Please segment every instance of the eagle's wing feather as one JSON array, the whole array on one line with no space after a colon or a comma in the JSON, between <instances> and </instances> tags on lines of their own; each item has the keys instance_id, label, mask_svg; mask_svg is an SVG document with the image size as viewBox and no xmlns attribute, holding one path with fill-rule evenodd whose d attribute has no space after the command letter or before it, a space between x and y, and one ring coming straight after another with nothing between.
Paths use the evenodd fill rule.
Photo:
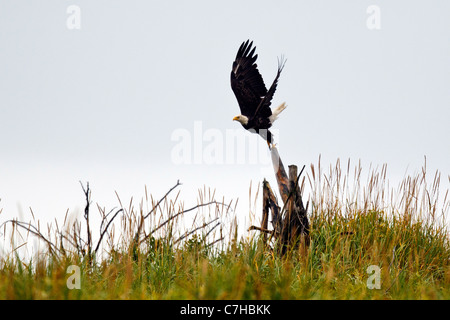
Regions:
<instances>
[{"instance_id":1,"label":"eagle's wing feather","mask_svg":"<svg viewBox=\"0 0 450 320\"><path fill-rule=\"evenodd\" d=\"M257 109L261 102L268 92L263 81L262 77L257 68L256 60L258 56L254 54L256 47L252 48L252 42L247 41L241 44L232 67L231 78L231 86L239 104L241 110L241 114L251 118L254 116Z\"/></svg>"},{"instance_id":2,"label":"eagle's wing feather","mask_svg":"<svg viewBox=\"0 0 450 320\"><path fill-rule=\"evenodd\" d=\"M276 89L280 75L284 67L285 61L282 56L278 63L278 69L277 74L272 84L267 93L261 101L259 105L255 111L255 115L259 115L261 117L268 117L273 114L272 113L270 106L271 105L271 101L276 90Z\"/></svg>"}]
</instances>

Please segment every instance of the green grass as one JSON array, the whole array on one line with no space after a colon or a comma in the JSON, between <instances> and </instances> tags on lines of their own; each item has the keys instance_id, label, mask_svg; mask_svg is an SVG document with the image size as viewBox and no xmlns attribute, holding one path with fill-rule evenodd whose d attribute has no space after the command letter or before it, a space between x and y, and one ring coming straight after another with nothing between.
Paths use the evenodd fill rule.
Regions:
<instances>
[{"instance_id":1,"label":"green grass","mask_svg":"<svg viewBox=\"0 0 450 320\"><path fill-rule=\"evenodd\" d=\"M275 243L268 247L256 232L237 236L236 225L230 224L227 239L210 245L212 232L206 236L208 228L203 228L178 242L175 230L178 222L167 223L160 233L150 236L137 247L133 245L132 239L138 224L134 223L140 211L126 210L119 228L123 233L119 241L108 234L110 240L103 250L103 257L86 254L85 246L80 251L66 243L64 252L58 250L52 254L45 250L26 261L16 252L3 256L0 262L0 299L443 299L450 300L450 250L448 229L437 218L439 212L445 214L449 207L445 198L443 211L438 210L436 184L428 185L425 180L407 179L395 192L389 193L383 187L383 172L372 174L366 186L348 189L348 181L332 167L328 176L313 168L309 176L312 196L309 215L311 226L311 245L307 248L302 247L280 258ZM66 271L71 264L81 268L81 288L69 290L66 284L69 275ZM380 289L369 289L367 268L372 265L380 267ZM160 212L155 212L154 226L161 225L162 215L179 212L174 203L165 199ZM393 193L399 195L400 201L393 201ZM53 243L58 244L56 236Z\"/></svg>"}]
</instances>

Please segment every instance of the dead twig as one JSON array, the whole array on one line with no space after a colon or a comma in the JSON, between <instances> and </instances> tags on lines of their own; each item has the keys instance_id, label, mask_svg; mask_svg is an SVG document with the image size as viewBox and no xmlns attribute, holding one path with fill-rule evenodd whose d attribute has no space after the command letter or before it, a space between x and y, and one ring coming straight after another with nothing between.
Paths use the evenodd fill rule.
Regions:
<instances>
[{"instance_id":1,"label":"dead twig","mask_svg":"<svg viewBox=\"0 0 450 320\"><path fill-rule=\"evenodd\" d=\"M140 233L141 233L143 226L145 218L146 219L158 208L162 201L164 201L172 191L182 184L180 182L178 179L177 182L171 189L170 188L167 192L145 216L141 216L141 218L138 229L135 235L134 240L134 244L138 243ZM149 236L150 235L146 235L144 239L148 238ZM140 243L143 241L139 242Z\"/></svg>"},{"instance_id":2,"label":"dead twig","mask_svg":"<svg viewBox=\"0 0 450 320\"><path fill-rule=\"evenodd\" d=\"M103 223L103 222L107 220L107 215L108 217L109 213L106 215L104 220L103 219L100 228L100 233L101 231L100 237L98 241L95 249L94 252L97 253L97 252L105 234L107 233L109 227L113 221L117 216L119 213L123 212L123 209L119 209L108 222L105 227L103 231L101 230ZM112 212L111 210L110 213Z\"/></svg>"},{"instance_id":3,"label":"dead twig","mask_svg":"<svg viewBox=\"0 0 450 320\"><path fill-rule=\"evenodd\" d=\"M220 205L224 205L228 207L229 210L230 205L225 204L225 203L215 201L211 201L203 204L199 204L193 207L186 210L181 211L165 220L165 221L152 230L149 234L145 235L145 237L139 241L139 244L143 242L149 238L149 237L168 223L179 216L185 213L192 211L201 207L207 206L213 204Z\"/></svg>"},{"instance_id":4,"label":"dead twig","mask_svg":"<svg viewBox=\"0 0 450 320\"><path fill-rule=\"evenodd\" d=\"M206 245L206 249L207 248L225 239L223 238L225 237L220 237L222 238L217 239L214 241Z\"/></svg>"},{"instance_id":5,"label":"dead twig","mask_svg":"<svg viewBox=\"0 0 450 320\"><path fill-rule=\"evenodd\" d=\"M248 231L257 230L267 234L274 234L275 232L275 230L271 230L260 227L258 227L253 225L249 227Z\"/></svg>"},{"instance_id":6,"label":"dead twig","mask_svg":"<svg viewBox=\"0 0 450 320\"><path fill-rule=\"evenodd\" d=\"M209 225L215 221L219 219L220 218L216 218L211 221L195 228L194 229L187 232L179 238L178 239L174 241L174 245L175 244L179 242L197 231L205 228ZM213 229L219 225L220 225L220 222L219 222L211 229Z\"/></svg>"},{"instance_id":7,"label":"dead twig","mask_svg":"<svg viewBox=\"0 0 450 320\"><path fill-rule=\"evenodd\" d=\"M54 244L43 235L40 231L38 231L40 230L30 223L23 222L15 220L7 220L1 225L7 225L5 224L10 223L16 226L20 227L24 229L28 232L36 236L41 239L47 244L49 249L49 253L53 256L57 257L56 254L57 251L60 251L55 244Z\"/></svg>"},{"instance_id":8,"label":"dead twig","mask_svg":"<svg viewBox=\"0 0 450 320\"><path fill-rule=\"evenodd\" d=\"M89 186L89 182L86 183L86 190L84 187L81 181L80 180L80 184L82 188L85 195L86 203L86 205L84 211L84 217L86 221L87 233L87 251L89 259L91 258L91 235L89 219L90 198L91 194Z\"/></svg>"}]
</instances>

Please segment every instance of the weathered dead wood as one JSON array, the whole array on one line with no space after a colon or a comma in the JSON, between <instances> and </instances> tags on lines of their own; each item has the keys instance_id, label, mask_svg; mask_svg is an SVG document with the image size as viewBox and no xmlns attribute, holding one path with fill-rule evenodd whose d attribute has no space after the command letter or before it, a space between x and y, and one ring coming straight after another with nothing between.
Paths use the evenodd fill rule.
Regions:
<instances>
[{"instance_id":1,"label":"weathered dead wood","mask_svg":"<svg viewBox=\"0 0 450 320\"><path fill-rule=\"evenodd\" d=\"M267 180L264 179L263 184L263 223L262 228L267 230L268 226L268 211L271 211L272 224L274 233L279 234L281 230L281 215L280 208L277 203L277 200ZM264 239L266 242L267 238L265 235Z\"/></svg>"},{"instance_id":2,"label":"weathered dead wood","mask_svg":"<svg viewBox=\"0 0 450 320\"><path fill-rule=\"evenodd\" d=\"M274 145L271 150L271 154L272 162L276 178L278 184L281 197L282 197L283 203L286 203L287 199L289 196L289 190L288 177L285 170L277 149Z\"/></svg>"},{"instance_id":3,"label":"weathered dead wood","mask_svg":"<svg viewBox=\"0 0 450 320\"><path fill-rule=\"evenodd\" d=\"M248 231L254 230L258 230L264 233L263 235L263 239L266 244L267 240L267 234L272 235L270 237L279 235L281 230L281 210L277 203L277 200L267 180L264 179L263 184L263 206L261 223L261 227L255 226L251 226ZM268 230L269 210L271 213L272 222L273 230Z\"/></svg>"},{"instance_id":4,"label":"weathered dead wood","mask_svg":"<svg viewBox=\"0 0 450 320\"><path fill-rule=\"evenodd\" d=\"M290 248L297 247L300 243L308 246L310 242L309 231L309 222L307 216L307 209L304 208L299 185L299 179L303 169L297 176L297 166L293 165L289 166L289 178L287 174L276 147L272 147L271 152L272 161L280 194L284 205L281 210L273 193L268 182L264 179L263 186L263 207L262 226L261 228L253 226L248 230L258 230L264 233L263 240L267 241L267 233L269 233L278 241L280 241L282 254L286 253ZM268 219L269 209L272 214L272 221L273 229L270 233L268 229Z\"/></svg>"},{"instance_id":5,"label":"weathered dead wood","mask_svg":"<svg viewBox=\"0 0 450 320\"><path fill-rule=\"evenodd\" d=\"M298 181L301 175L297 175L297 166L291 165L289 168L289 187L290 195L288 201L289 201L287 213L285 220L285 239L284 244L299 242L305 242L306 245L309 245L309 224L306 212L302 200Z\"/></svg>"},{"instance_id":6,"label":"weathered dead wood","mask_svg":"<svg viewBox=\"0 0 450 320\"><path fill-rule=\"evenodd\" d=\"M253 230L257 230L266 234L272 234L275 232L272 230L266 229L261 227L253 226L253 225L247 230L249 231Z\"/></svg>"},{"instance_id":7,"label":"weathered dead wood","mask_svg":"<svg viewBox=\"0 0 450 320\"><path fill-rule=\"evenodd\" d=\"M268 226L269 204L269 193L267 187L267 182L264 178L263 185L263 203L261 228L260 228L253 226L250 227L249 230L259 230L263 232L263 239L265 244L267 241Z\"/></svg>"}]
</instances>

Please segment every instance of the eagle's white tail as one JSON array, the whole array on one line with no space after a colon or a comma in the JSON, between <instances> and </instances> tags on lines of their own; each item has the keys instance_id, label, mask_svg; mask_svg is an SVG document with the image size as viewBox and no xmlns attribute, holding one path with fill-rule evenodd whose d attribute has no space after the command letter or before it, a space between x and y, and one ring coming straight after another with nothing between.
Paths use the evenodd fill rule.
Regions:
<instances>
[{"instance_id":1,"label":"eagle's white tail","mask_svg":"<svg viewBox=\"0 0 450 320\"><path fill-rule=\"evenodd\" d=\"M277 119L279 115L287 106L284 101L283 103L276 108L272 111L272 114L269 118L270 122L272 123Z\"/></svg>"}]
</instances>

